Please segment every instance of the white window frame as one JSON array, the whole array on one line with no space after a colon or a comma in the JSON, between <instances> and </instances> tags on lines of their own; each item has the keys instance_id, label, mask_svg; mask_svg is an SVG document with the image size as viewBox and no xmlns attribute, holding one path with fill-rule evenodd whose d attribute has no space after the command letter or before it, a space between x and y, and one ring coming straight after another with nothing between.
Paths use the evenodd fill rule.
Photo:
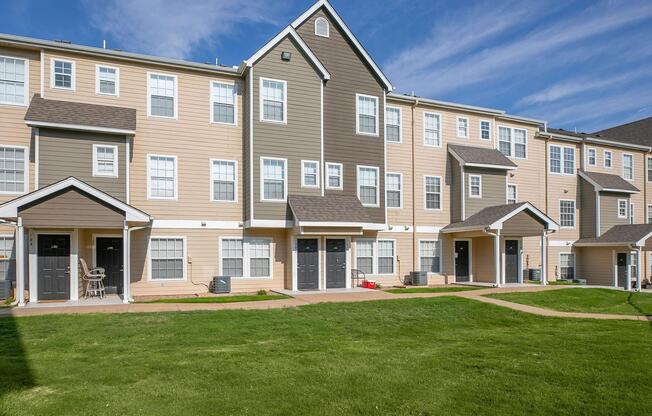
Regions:
<instances>
[{"instance_id":1,"label":"white window frame","mask_svg":"<svg viewBox=\"0 0 652 416\"><path fill-rule=\"evenodd\" d=\"M470 121L468 117L461 116L457 116L456 119L456 136L459 138L463 138L468 139L470 135L469 133L470 127ZM466 134L464 135L460 135L460 130L461 124L460 124L462 120L466 121Z\"/></svg>"},{"instance_id":2,"label":"white window frame","mask_svg":"<svg viewBox=\"0 0 652 416\"><path fill-rule=\"evenodd\" d=\"M147 252L148 264L148 281L155 282L178 282L187 280L187 264L188 264L187 260L188 256L187 249L187 236L163 236L155 235L149 237L148 244ZM151 248L153 239L182 239L183 259L183 278L177 279L157 279L153 278L152 273L152 255Z\"/></svg>"},{"instance_id":3,"label":"white window frame","mask_svg":"<svg viewBox=\"0 0 652 416\"><path fill-rule=\"evenodd\" d=\"M370 166L362 165L356 165L356 177L357 195L363 206L368 207L380 207L380 171L379 167ZM365 204L362 200L360 196L360 169L372 169L376 171L376 204Z\"/></svg>"},{"instance_id":4,"label":"white window frame","mask_svg":"<svg viewBox=\"0 0 652 416\"><path fill-rule=\"evenodd\" d=\"M427 272L428 275L442 275L442 267L443 263L442 256L442 239L418 239L418 249L417 270L421 272L422 266L421 261L422 255L421 242L432 242L437 243L438 247L439 260L438 263L439 273L431 272Z\"/></svg>"},{"instance_id":5,"label":"white window frame","mask_svg":"<svg viewBox=\"0 0 652 416\"><path fill-rule=\"evenodd\" d=\"M502 125L497 126L498 131L503 128L510 130L510 155L504 155L511 159L527 160L529 152L529 145L528 130L524 128L514 127ZM525 132L525 157L520 157L516 156L515 151L516 147L515 132L518 130ZM498 136L498 140L496 140L496 149L500 150L500 136Z\"/></svg>"},{"instance_id":6,"label":"white window frame","mask_svg":"<svg viewBox=\"0 0 652 416\"><path fill-rule=\"evenodd\" d=\"M423 205L425 211L429 211L438 212L443 211L444 202L443 181L443 177L436 175L423 175L423 196L424 200ZM439 178L440 190L439 194L440 198L440 208L427 208L427 178Z\"/></svg>"},{"instance_id":7,"label":"white window frame","mask_svg":"<svg viewBox=\"0 0 652 416\"><path fill-rule=\"evenodd\" d=\"M118 147L117 145L101 144L92 144L93 158L93 177L112 177L116 178L120 175L118 173L119 165L119 158ZM98 171L98 148L109 148L113 149L114 157L114 162L112 167L112 171L110 174L104 173Z\"/></svg>"},{"instance_id":8,"label":"white window frame","mask_svg":"<svg viewBox=\"0 0 652 416\"><path fill-rule=\"evenodd\" d=\"M209 160L209 165L210 179L209 183L210 189L210 201L218 203L238 203L238 186L239 182L238 177L238 161L235 160L219 159L214 158ZM216 200L214 193L214 162L219 162L234 163L234 200L230 201L226 200Z\"/></svg>"},{"instance_id":9,"label":"white window frame","mask_svg":"<svg viewBox=\"0 0 652 416\"><path fill-rule=\"evenodd\" d=\"M19 149L23 150L24 156L24 170L23 177L24 175L23 191L0 191L0 195L21 195L29 192L29 148L24 146L4 145L0 145L0 149L8 149L6 148L15 149Z\"/></svg>"},{"instance_id":10,"label":"white window frame","mask_svg":"<svg viewBox=\"0 0 652 416\"><path fill-rule=\"evenodd\" d=\"M342 163L328 162L326 163L325 182L326 180L325 187L326 189L341 190L343 190L343 175L344 177L343 165ZM339 176L339 187L336 187L330 186L330 180L329 167L331 166L338 166L339 168L340 175Z\"/></svg>"},{"instance_id":11,"label":"white window frame","mask_svg":"<svg viewBox=\"0 0 652 416\"><path fill-rule=\"evenodd\" d=\"M648 157L650 156L646 157L646 181L648 182L652 182L652 175L649 174L652 172L652 157Z\"/></svg>"},{"instance_id":12,"label":"white window frame","mask_svg":"<svg viewBox=\"0 0 652 416\"><path fill-rule=\"evenodd\" d=\"M281 124L287 124L288 119L287 108L288 98L288 94L287 81L283 80L275 79L264 77L260 77L259 82L259 118L260 122L268 123ZM263 87L264 81L268 81L280 83L283 85L283 120L272 120L264 118L264 104Z\"/></svg>"},{"instance_id":13,"label":"white window frame","mask_svg":"<svg viewBox=\"0 0 652 416\"><path fill-rule=\"evenodd\" d=\"M481 119L478 124L479 132L479 138L482 140L492 140L492 121L490 120L485 119ZM482 125L482 123L489 123L489 130L488 128L489 137L487 138L483 138L482 135L483 130Z\"/></svg>"},{"instance_id":14,"label":"white window frame","mask_svg":"<svg viewBox=\"0 0 652 416\"><path fill-rule=\"evenodd\" d=\"M76 91L76 62L72 60L63 59L59 58L51 58L50 65L50 88L62 90L67 91ZM55 85L55 61L67 63L71 63L71 87L61 87Z\"/></svg>"},{"instance_id":15,"label":"white window frame","mask_svg":"<svg viewBox=\"0 0 652 416\"><path fill-rule=\"evenodd\" d=\"M286 158L266 157L260 157L259 184L260 188L260 200L264 202L271 202L282 203L287 202L288 192L288 162ZM263 174L264 170L264 161L268 160L273 161L273 160L280 161L284 162L284 199L266 199L264 196L264 181L265 179Z\"/></svg>"},{"instance_id":16,"label":"white window frame","mask_svg":"<svg viewBox=\"0 0 652 416\"><path fill-rule=\"evenodd\" d=\"M379 137L379 99L377 96L373 96L369 95L356 93L355 95L356 103L356 134L361 135L375 137ZM360 132L360 115L359 98L369 98L374 100L376 104L375 107L375 133Z\"/></svg>"},{"instance_id":17,"label":"white window frame","mask_svg":"<svg viewBox=\"0 0 652 416\"><path fill-rule=\"evenodd\" d=\"M209 83L209 93L210 115L210 123L214 124L232 126L238 126L238 98L237 83L233 82L229 82L221 80L210 80ZM233 123L223 122L218 122L214 121L214 105L215 101L213 95L213 85L218 84L228 85L233 87L234 116Z\"/></svg>"},{"instance_id":18,"label":"white window frame","mask_svg":"<svg viewBox=\"0 0 652 416\"><path fill-rule=\"evenodd\" d=\"M618 218L622 219L626 219L628 218L629 208L629 201L626 199L618 199L617 202L617 214ZM621 205L624 204L624 209L625 213L623 216L621 213Z\"/></svg>"},{"instance_id":19,"label":"white window frame","mask_svg":"<svg viewBox=\"0 0 652 416\"><path fill-rule=\"evenodd\" d=\"M224 275L223 268L223 240L242 240L243 262L243 277L232 277L232 280L268 280L273 279L274 273L274 249L273 238L269 237L253 237L231 236L221 236L219 239L218 255L219 259L219 271L220 275ZM250 262L251 258L249 250L249 243L256 240L261 240L269 242L269 276L251 277L251 271Z\"/></svg>"},{"instance_id":20,"label":"white window frame","mask_svg":"<svg viewBox=\"0 0 652 416\"><path fill-rule=\"evenodd\" d=\"M320 165L319 161L311 160L301 160L301 186L305 188L320 188ZM307 163L311 163L315 164L316 168L316 185L309 185L305 183L305 168Z\"/></svg>"},{"instance_id":21,"label":"white window frame","mask_svg":"<svg viewBox=\"0 0 652 416\"><path fill-rule=\"evenodd\" d=\"M647 222L648 224L652 224L652 204L647 204Z\"/></svg>"},{"instance_id":22,"label":"white window frame","mask_svg":"<svg viewBox=\"0 0 652 416\"><path fill-rule=\"evenodd\" d=\"M571 252L560 252L558 255L559 275L560 279L561 277L561 261L562 255L568 255L572 256L572 267L574 271L573 275L573 279L577 278L576 258L575 253Z\"/></svg>"},{"instance_id":23,"label":"white window frame","mask_svg":"<svg viewBox=\"0 0 652 416\"><path fill-rule=\"evenodd\" d=\"M401 144L403 139L402 130L402 108L394 106L385 106L385 139L387 143L394 144ZM388 127L387 119L388 121L387 114L387 110L398 110L398 125L391 125L394 126L398 126L399 134L398 141L387 141L387 125Z\"/></svg>"},{"instance_id":24,"label":"white window frame","mask_svg":"<svg viewBox=\"0 0 652 416\"><path fill-rule=\"evenodd\" d=\"M147 72L146 87L147 85L147 116L149 117L165 119L171 119L175 120L178 119L178 79L177 75L167 73L155 72ZM170 77L174 78L174 113L173 117L156 115L152 115L151 110L151 99L152 95L150 89L150 78L152 75Z\"/></svg>"},{"instance_id":25,"label":"white window frame","mask_svg":"<svg viewBox=\"0 0 652 416\"><path fill-rule=\"evenodd\" d=\"M597 166L597 149L592 147L588 147L590 148L587 148L586 159L587 166L589 166L593 167ZM591 163L591 154L593 154L593 163Z\"/></svg>"},{"instance_id":26,"label":"white window frame","mask_svg":"<svg viewBox=\"0 0 652 416\"><path fill-rule=\"evenodd\" d=\"M441 114L439 113L428 111L423 111L422 116L422 142L425 147L438 148L442 148L442 132L443 118ZM426 123L425 121L427 116L435 116L438 120L437 143L433 145L434 144L426 144Z\"/></svg>"},{"instance_id":27,"label":"white window frame","mask_svg":"<svg viewBox=\"0 0 652 416\"><path fill-rule=\"evenodd\" d=\"M7 101L0 101L0 105L27 106L29 103L30 96L29 85L29 60L24 58L17 57L8 55L0 55L0 59L1 58L11 59L19 61L23 61L24 69L24 93L23 102L19 103Z\"/></svg>"},{"instance_id":28,"label":"white window frame","mask_svg":"<svg viewBox=\"0 0 652 416\"><path fill-rule=\"evenodd\" d=\"M402 173L394 172L386 172L385 187L386 192L385 199L385 205L386 203L388 209L402 209L403 207L403 177ZM387 176L389 176L390 175L397 175L399 178L399 206L397 207L389 207L387 204L388 199L387 197L387 193L391 191L387 187Z\"/></svg>"},{"instance_id":29,"label":"white window frame","mask_svg":"<svg viewBox=\"0 0 652 416\"><path fill-rule=\"evenodd\" d=\"M611 169L612 169L613 165L613 154L612 152L608 150L604 150L603 155L603 164L604 168ZM607 165L607 160L609 160L609 165ZM609 157L606 156L609 155Z\"/></svg>"},{"instance_id":30,"label":"white window frame","mask_svg":"<svg viewBox=\"0 0 652 416\"><path fill-rule=\"evenodd\" d=\"M509 188L512 187L514 188L515 192L515 199L514 204L518 203L518 185L513 183L507 183L506 186L506 203L509 204L510 204L509 199Z\"/></svg>"},{"instance_id":31,"label":"white window frame","mask_svg":"<svg viewBox=\"0 0 652 416\"><path fill-rule=\"evenodd\" d=\"M119 84L120 72L118 67L110 66L108 65L96 64L96 95L110 96L119 97ZM115 93L113 94L105 93L101 92L100 83L100 69L102 68L111 69L115 71Z\"/></svg>"},{"instance_id":32,"label":"white window frame","mask_svg":"<svg viewBox=\"0 0 652 416\"><path fill-rule=\"evenodd\" d=\"M559 224L561 229L575 229L577 225L577 217L576 212L577 210L576 201L572 199L560 199L559 202L558 206L559 212ZM573 226L563 226L562 223L562 202L572 202L573 205L573 209L572 213L573 217Z\"/></svg>"},{"instance_id":33,"label":"white window frame","mask_svg":"<svg viewBox=\"0 0 652 416\"><path fill-rule=\"evenodd\" d=\"M330 25L328 21L328 20L323 17L318 17L315 21L314 25L315 33L316 36L328 38L330 34ZM326 23L326 34L322 34L318 33L317 28L317 23L319 22L322 21Z\"/></svg>"},{"instance_id":34,"label":"white window frame","mask_svg":"<svg viewBox=\"0 0 652 416\"><path fill-rule=\"evenodd\" d=\"M630 201L629 206L629 218L628 223L630 224L634 224L635 222L635 205L634 203Z\"/></svg>"},{"instance_id":35,"label":"white window frame","mask_svg":"<svg viewBox=\"0 0 652 416\"><path fill-rule=\"evenodd\" d=\"M393 276L397 274L397 244L395 239L387 238L356 238L355 243L354 269L358 269L358 249L357 244L362 241L371 242L373 251L372 256L372 271L371 275L376 276ZM393 273L379 273L379 254L378 243L384 241L392 242L393 246Z\"/></svg>"},{"instance_id":36,"label":"white window frame","mask_svg":"<svg viewBox=\"0 0 652 416\"><path fill-rule=\"evenodd\" d=\"M635 172L634 165L634 159L633 154L626 153L622 153L622 178L628 181L634 181L634 170ZM627 178L625 175L625 160L628 156L629 157L631 161L631 178Z\"/></svg>"},{"instance_id":37,"label":"white window frame","mask_svg":"<svg viewBox=\"0 0 652 416\"><path fill-rule=\"evenodd\" d=\"M397 271L396 265L397 251L397 245L395 239L381 238L376 239L374 244L375 246L374 254L375 256L374 264L375 270L375 275L380 276L392 276L396 275ZM381 257L379 250L379 242L391 242L393 247L392 264L392 273L380 273L379 268L379 261Z\"/></svg>"},{"instance_id":38,"label":"white window frame","mask_svg":"<svg viewBox=\"0 0 652 416\"><path fill-rule=\"evenodd\" d=\"M558 144L554 144L550 143L552 144L548 144L548 153L547 157L548 173L552 175L565 176L575 176L577 169L577 152L575 146L566 146ZM552 172L551 155L552 153L550 149L554 147L560 149L560 172ZM566 156L565 149L573 149L573 173L566 173L565 168Z\"/></svg>"},{"instance_id":39,"label":"white window frame","mask_svg":"<svg viewBox=\"0 0 652 416\"><path fill-rule=\"evenodd\" d=\"M147 154L147 200L178 200L178 159L176 155ZM151 157L172 158L174 162L174 197L156 197L151 195Z\"/></svg>"},{"instance_id":40,"label":"white window frame","mask_svg":"<svg viewBox=\"0 0 652 416\"><path fill-rule=\"evenodd\" d=\"M473 175L469 175L468 185L469 191L468 189L468 194L469 198L482 198L482 177L481 175L471 174ZM473 194L473 190L472 179L473 179L476 178L479 180L478 187L478 194L476 195Z\"/></svg>"}]
</instances>

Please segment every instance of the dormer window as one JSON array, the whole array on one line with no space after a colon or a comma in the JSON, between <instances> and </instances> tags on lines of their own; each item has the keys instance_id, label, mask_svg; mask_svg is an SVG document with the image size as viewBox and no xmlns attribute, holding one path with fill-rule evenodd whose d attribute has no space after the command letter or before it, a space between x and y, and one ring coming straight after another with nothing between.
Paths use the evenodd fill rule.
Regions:
<instances>
[{"instance_id":1,"label":"dormer window","mask_svg":"<svg viewBox=\"0 0 652 416\"><path fill-rule=\"evenodd\" d=\"M329 37L329 25L328 21L324 18L320 17L315 20L315 34L318 36L325 37Z\"/></svg>"}]
</instances>

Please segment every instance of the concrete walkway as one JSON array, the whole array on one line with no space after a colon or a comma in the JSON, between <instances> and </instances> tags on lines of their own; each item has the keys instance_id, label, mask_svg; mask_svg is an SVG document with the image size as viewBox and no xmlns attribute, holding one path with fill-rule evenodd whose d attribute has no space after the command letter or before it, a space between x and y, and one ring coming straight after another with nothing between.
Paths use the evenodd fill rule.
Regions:
<instances>
[{"instance_id":1,"label":"concrete walkway","mask_svg":"<svg viewBox=\"0 0 652 416\"><path fill-rule=\"evenodd\" d=\"M486 297L484 295L490 294L516 292L533 292L555 290L581 290L581 287L565 286L553 286L523 285L518 287L493 288L459 292L419 293L412 293L394 294L379 290L361 290L322 292L312 292L295 294L290 298L279 300L233 303L179 303L175 304L167 303L152 304L138 303L114 305L66 306L50 306L46 308L22 308L0 309L0 317L7 316L19 317L58 314L128 313L178 312L191 311L245 310L257 310L287 308L326 302L354 302L373 301L397 299L447 297L455 296L500 306L527 313L543 316L571 318L581 318L611 320L652 321L652 316L642 316L607 314L565 312L557 311Z\"/></svg>"}]
</instances>

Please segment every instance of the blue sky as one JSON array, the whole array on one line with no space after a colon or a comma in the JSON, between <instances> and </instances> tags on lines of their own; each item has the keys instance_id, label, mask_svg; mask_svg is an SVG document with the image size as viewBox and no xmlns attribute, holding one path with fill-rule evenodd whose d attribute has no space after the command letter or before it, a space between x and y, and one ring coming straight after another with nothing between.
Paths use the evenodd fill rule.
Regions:
<instances>
[{"instance_id":1,"label":"blue sky","mask_svg":"<svg viewBox=\"0 0 652 416\"><path fill-rule=\"evenodd\" d=\"M412 92L425 97L502 109L512 113L550 121L551 126L582 131L593 131L652 115L652 0L493 1L437 0L332 0L333 4L400 92ZM100 46L104 38L112 48L213 63L216 57L224 64L236 65L312 4L309 0L102 0L0 0L6 18L0 21L0 32L50 39L64 39L80 44Z\"/></svg>"}]
</instances>

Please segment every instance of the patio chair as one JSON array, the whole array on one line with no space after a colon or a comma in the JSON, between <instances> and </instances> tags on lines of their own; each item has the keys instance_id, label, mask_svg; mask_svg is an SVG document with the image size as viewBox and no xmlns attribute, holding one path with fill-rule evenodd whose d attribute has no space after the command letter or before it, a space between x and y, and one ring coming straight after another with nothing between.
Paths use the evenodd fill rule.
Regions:
<instances>
[{"instance_id":1,"label":"patio chair","mask_svg":"<svg viewBox=\"0 0 652 416\"><path fill-rule=\"evenodd\" d=\"M105 288L103 282L105 275L105 269L100 267L90 269L84 259L80 257L79 261L82 271L82 281L86 282L86 287L84 295L84 298L99 296L101 300L105 295Z\"/></svg>"}]
</instances>

